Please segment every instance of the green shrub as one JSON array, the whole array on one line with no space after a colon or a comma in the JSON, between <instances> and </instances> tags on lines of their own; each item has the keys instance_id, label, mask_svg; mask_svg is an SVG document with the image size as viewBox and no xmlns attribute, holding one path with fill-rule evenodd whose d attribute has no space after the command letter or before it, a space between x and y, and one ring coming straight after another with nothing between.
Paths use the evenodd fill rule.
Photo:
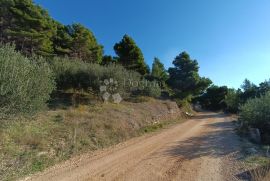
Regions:
<instances>
[{"instance_id":1,"label":"green shrub","mask_svg":"<svg viewBox=\"0 0 270 181\"><path fill-rule=\"evenodd\" d=\"M55 85L53 75L49 67L43 59L35 57L31 58L26 58L20 53L15 51L13 46L7 45L0 45L0 117L4 117L10 115L14 115L22 113L33 113L43 108L46 102L49 98L50 94L53 90Z\"/></svg>"},{"instance_id":2,"label":"green shrub","mask_svg":"<svg viewBox=\"0 0 270 181\"><path fill-rule=\"evenodd\" d=\"M190 102L191 102L192 97L190 96L186 97L188 98L182 99L174 99L174 100L181 109L183 112L187 112L191 113L193 112L192 107Z\"/></svg>"},{"instance_id":3,"label":"green shrub","mask_svg":"<svg viewBox=\"0 0 270 181\"><path fill-rule=\"evenodd\" d=\"M79 60L74 60L66 58L55 58L49 61L55 75L57 84L57 89L59 90L78 89L82 89L86 91L91 91L94 93L98 94L100 86L105 79L112 79L118 82L117 92L121 93L122 96L127 95L131 93L131 88L128 84L129 80L135 81L139 82L141 78L140 74L136 72L132 71L126 69L120 65L115 64L111 64L106 66L104 66L97 64L91 64L83 62Z\"/></svg>"},{"instance_id":4,"label":"green shrub","mask_svg":"<svg viewBox=\"0 0 270 181\"><path fill-rule=\"evenodd\" d=\"M265 94L267 95L262 96L259 98L250 99L242 106L240 108L239 120L243 123L244 127L243 128L253 127L255 128L259 128L262 134L263 138L264 139L269 137L270 133L270 92L269 92ZM270 140L263 140L269 142Z\"/></svg>"},{"instance_id":5,"label":"green shrub","mask_svg":"<svg viewBox=\"0 0 270 181\"><path fill-rule=\"evenodd\" d=\"M259 128L263 128L264 125L270 123L270 93L269 91L266 95L259 98L252 99L247 101L247 103L240 107L240 120L247 125L250 125Z\"/></svg>"},{"instance_id":6,"label":"green shrub","mask_svg":"<svg viewBox=\"0 0 270 181\"><path fill-rule=\"evenodd\" d=\"M147 81L148 83L142 87L139 87L139 94L145 96L157 98L161 96L161 88L158 84L158 82L154 81Z\"/></svg>"}]
</instances>

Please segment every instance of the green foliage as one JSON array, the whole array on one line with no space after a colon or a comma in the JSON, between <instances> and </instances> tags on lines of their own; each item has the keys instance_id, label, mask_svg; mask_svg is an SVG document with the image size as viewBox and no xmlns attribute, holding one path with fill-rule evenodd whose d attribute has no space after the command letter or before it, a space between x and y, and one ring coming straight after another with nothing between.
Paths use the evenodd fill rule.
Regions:
<instances>
[{"instance_id":1,"label":"green foliage","mask_svg":"<svg viewBox=\"0 0 270 181\"><path fill-rule=\"evenodd\" d=\"M144 59L142 52L133 39L127 35L124 35L123 39L118 43L115 44L114 49L119 58L118 59L119 63L121 63L127 69L136 71L143 75L147 74L149 70L146 65Z\"/></svg>"},{"instance_id":2,"label":"green foliage","mask_svg":"<svg viewBox=\"0 0 270 181\"><path fill-rule=\"evenodd\" d=\"M50 17L46 11L39 6L33 4L32 0L11 0L9 1L0 1L1 11L1 33L0 37L2 42L7 43L11 42L15 42L16 46L16 49L21 50L25 54L29 55L34 53L47 56L53 54L53 45L51 40L56 32L56 28L54 20Z\"/></svg>"},{"instance_id":3,"label":"green foliage","mask_svg":"<svg viewBox=\"0 0 270 181\"><path fill-rule=\"evenodd\" d=\"M68 56L70 55L72 50L71 49L72 42L73 40L71 36L68 31L68 27L63 25L59 23L56 23L57 29L57 31L54 37L53 36L53 41L54 51L56 55L63 56Z\"/></svg>"},{"instance_id":4,"label":"green foliage","mask_svg":"<svg viewBox=\"0 0 270 181\"><path fill-rule=\"evenodd\" d=\"M86 91L92 91L97 94L99 93L100 81L104 81L105 79L109 79L111 78L119 82L118 91L124 95L130 94L130 87L126 85L129 80L140 82L141 76L136 72L127 70L120 65L111 64L107 66L102 66L98 64L91 64L78 61L72 59L62 58L55 58L49 61L56 78L57 86L58 91L59 90L78 89L82 89Z\"/></svg>"},{"instance_id":5,"label":"green foliage","mask_svg":"<svg viewBox=\"0 0 270 181\"><path fill-rule=\"evenodd\" d=\"M147 126L146 126L140 129L140 132L145 133L155 132L156 131L163 128L165 126L161 123L156 124Z\"/></svg>"},{"instance_id":6,"label":"green foliage","mask_svg":"<svg viewBox=\"0 0 270 181\"><path fill-rule=\"evenodd\" d=\"M0 42L7 43L14 42L16 46L16 50L20 50L24 55L31 55L35 54L45 56L53 56L55 55L75 57L87 62L95 63L99 63L102 61L103 47L97 43L97 41L93 34L90 30L79 24L73 24L69 26L65 26L51 18L46 10L43 9L39 6L34 4L32 0L1 0L0 3L0 29Z\"/></svg>"},{"instance_id":7,"label":"green foliage","mask_svg":"<svg viewBox=\"0 0 270 181\"><path fill-rule=\"evenodd\" d=\"M177 56L173 62L173 63L175 67L171 68L169 68L169 78L168 82L169 86L171 86L176 93L177 97L182 98L189 97L187 96L193 95L197 95L204 91L208 86L212 83L210 79L202 77L200 77L198 72L199 70L198 62L196 60L192 60L189 55L185 52L184 52Z\"/></svg>"},{"instance_id":8,"label":"green foliage","mask_svg":"<svg viewBox=\"0 0 270 181\"><path fill-rule=\"evenodd\" d=\"M218 110L225 109L226 105L224 101L228 91L228 88L225 86L220 87L218 86L212 85L212 86L208 88L204 94L199 98L199 101L202 107L206 109L213 110Z\"/></svg>"},{"instance_id":9,"label":"green foliage","mask_svg":"<svg viewBox=\"0 0 270 181\"><path fill-rule=\"evenodd\" d=\"M155 80L165 83L168 79L169 77L166 70L164 66L158 58L154 58L154 61L152 65L152 70L151 75Z\"/></svg>"},{"instance_id":10,"label":"green foliage","mask_svg":"<svg viewBox=\"0 0 270 181\"><path fill-rule=\"evenodd\" d=\"M106 55L104 56L103 56L102 60L101 65L110 65L108 64L116 63L117 62L117 58L115 57L110 56Z\"/></svg>"},{"instance_id":11,"label":"green foliage","mask_svg":"<svg viewBox=\"0 0 270 181\"><path fill-rule=\"evenodd\" d=\"M256 98L248 100L245 104L241 106L240 111L240 120L241 120L247 125L251 125L258 128L264 128L262 127L266 125L264 124L270 123L269 121L270 119L270 92L269 92L264 96L263 96L260 98Z\"/></svg>"},{"instance_id":12,"label":"green foliage","mask_svg":"<svg viewBox=\"0 0 270 181\"><path fill-rule=\"evenodd\" d=\"M270 91L270 79L267 81L265 81L261 83L260 84L258 90L259 88L258 93L259 91L259 95L264 95L268 92Z\"/></svg>"},{"instance_id":13,"label":"green foliage","mask_svg":"<svg viewBox=\"0 0 270 181\"><path fill-rule=\"evenodd\" d=\"M0 49L0 113L0 118L7 115L15 115L21 113L32 113L39 110L44 107L45 104L54 88L54 84L53 75L49 67L42 58L35 57L31 59L25 57L18 52L14 51L14 47L8 45L2 46L1 44Z\"/></svg>"},{"instance_id":14,"label":"green foliage","mask_svg":"<svg viewBox=\"0 0 270 181\"><path fill-rule=\"evenodd\" d=\"M161 95L161 88L158 82L154 81L151 81L143 80L148 82L147 85L143 86L144 87L139 87L139 91L138 89L139 95L141 95L155 98L159 98Z\"/></svg>"},{"instance_id":15,"label":"green foliage","mask_svg":"<svg viewBox=\"0 0 270 181\"><path fill-rule=\"evenodd\" d=\"M263 136L268 137L269 137L270 133L270 91L263 96L259 97L261 98L256 98L248 100L245 104L240 107L240 110L239 119L244 125L244 127L249 127L259 128ZM270 140L265 140L269 142L270 142Z\"/></svg>"},{"instance_id":16,"label":"green foliage","mask_svg":"<svg viewBox=\"0 0 270 181\"><path fill-rule=\"evenodd\" d=\"M266 94L266 92L270 91L270 79L269 81L265 81L261 83L257 86L250 81L246 79L245 79L241 87L243 89L234 90L236 89L228 89L227 92L220 87L213 87L207 90L207 92L198 98L197 98L192 101L199 101L202 105L204 108L211 109L223 109L228 112L235 113L239 112L239 107L251 99L258 98ZM225 92L227 94L224 96Z\"/></svg>"},{"instance_id":17,"label":"green foliage","mask_svg":"<svg viewBox=\"0 0 270 181\"><path fill-rule=\"evenodd\" d=\"M240 97L241 91L242 90L228 89L227 95L225 97L226 109L225 109L227 112L236 113L239 111L239 108L241 101Z\"/></svg>"},{"instance_id":18,"label":"green foliage","mask_svg":"<svg viewBox=\"0 0 270 181\"><path fill-rule=\"evenodd\" d=\"M74 24L69 26L68 27L68 32L72 38L71 48L71 56L77 58L78 58L86 62L93 63L101 63L102 59L103 52L103 48L100 44L99 46L96 39L91 31L80 24Z\"/></svg>"},{"instance_id":19,"label":"green foliage","mask_svg":"<svg viewBox=\"0 0 270 181\"><path fill-rule=\"evenodd\" d=\"M193 111L192 107L190 103L192 99L192 96L189 96L184 99L180 99L178 98L174 100L181 109L183 112L187 112L192 113Z\"/></svg>"},{"instance_id":20,"label":"green foliage","mask_svg":"<svg viewBox=\"0 0 270 181\"><path fill-rule=\"evenodd\" d=\"M258 88L257 86L247 79L245 79L241 87L243 91L242 95L241 93L241 100L242 98L243 102L246 102L248 99L255 98L258 92L257 93Z\"/></svg>"}]
</instances>

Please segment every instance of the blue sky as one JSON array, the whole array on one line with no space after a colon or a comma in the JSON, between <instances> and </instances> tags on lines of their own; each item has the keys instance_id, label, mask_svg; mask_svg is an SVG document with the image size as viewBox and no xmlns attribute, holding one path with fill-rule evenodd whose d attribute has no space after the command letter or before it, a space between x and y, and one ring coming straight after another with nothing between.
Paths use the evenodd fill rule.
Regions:
<instances>
[{"instance_id":1,"label":"blue sky","mask_svg":"<svg viewBox=\"0 0 270 181\"><path fill-rule=\"evenodd\" d=\"M193 59L197 59L200 65L200 75L211 78L216 85L229 85L227 86L238 88L246 77L257 84L265 80L270 78L270 1L266 0L254 1L256 0L206 0L202 1L194 0L138 0L134 1L122 0L44 0L35 0L36 3L47 9L52 17L64 24L70 24L79 22L92 30L100 44L104 45L105 50L105 54L114 55L113 45L121 39L124 34L132 36L143 52L146 61L150 66L155 56L160 58L167 68L169 67L176 55L183 51L187 51Z\"/></svg>"}]
</instances>

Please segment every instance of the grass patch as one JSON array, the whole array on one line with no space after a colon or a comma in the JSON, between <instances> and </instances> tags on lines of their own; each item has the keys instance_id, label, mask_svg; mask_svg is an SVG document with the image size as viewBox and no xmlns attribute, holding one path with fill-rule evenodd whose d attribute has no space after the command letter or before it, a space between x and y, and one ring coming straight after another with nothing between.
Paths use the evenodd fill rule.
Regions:
<instances>
[{"instance_id":1,"label":"grass patch","mask_svg":"<svg viewBox=\"0 0 270 181\"><path fill-rule=\"evenodd\" d=\"M164 127L164 125L162 124L155 124L153 125L146 126L143 128L141 128L140 132L146 133L153 132L154 132Z\"/></svg>"},{"instance_id":2,"label":"grass patch","mask_svg":"<svg viewBox=\"0 0 270 181\"><path fill-rule=\"evenodd\" d=\"M184 122L184 119L177 119L175 120L169 120L165 122L159 123L153 123L155 124L145 126L139 129L140 136L142 134L148 133L155 132L162 129L167 128L172 125L177 124L175 123L180 123Z\"/></svg>"},{"instance_id":3,"label":"grass patch","mask_svg":"<svg viewBox=\"0 0 270 181\"><path fill-rule=\"evenodd\" d=\"M243 165L245 169L246 167L246 176L252 181L269 181L270 175L270 158L266 156L265 156L268 151L268 146L264 146L256 145L252 143L245 138L241 138L243 139L242 152L244 154L243 161ZM249 153L248 149L254 149L257 151L254 153Z\"/></svg>"},{"instance_id":4,"label":"grass patch","mask_svg":"<svg viewBox=\"0 0 270 181\"><path fill-rule=\"evenodd\" d=\"M253 156L255 155L251 156L250 156L245 159L245 163L248 163L246 164L253 166L251 165L266 166L270 165L270 158L262 156L257 155Z\"/></svg>"},{"instance_id":5,"label":"grass patch","mask_svg":"<svg viewBox=\"0 0 270 181\"><path fill-rule=\"evenodd\" d=\"M252 156L247 158L246 157L245 163L248 165L245 165L249 168L254 168L252 169L248 169L247 175L248 174L251 181L269 181L270 175L270 159L266 157L260 156Z\"/></svg>"}]
</instances>

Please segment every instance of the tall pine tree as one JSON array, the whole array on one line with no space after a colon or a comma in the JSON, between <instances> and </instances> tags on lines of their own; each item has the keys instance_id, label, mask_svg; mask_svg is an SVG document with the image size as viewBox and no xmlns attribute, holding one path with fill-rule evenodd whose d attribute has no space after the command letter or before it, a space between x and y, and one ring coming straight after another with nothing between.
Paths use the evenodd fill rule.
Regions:
<instances>
[{"instance_id":1,"label":"tall pine tree","mask_svg":"<svg viewBox=\"0 0 270 181\"><path fill-rule=\"evenodd\" d=\"M65 26L51 18L46 10L43 9L39 6L34 4L32 0L0 0L0 41L4 43L13 43L16 45L16 49L27 55L36 54L44 56L51 56L55 55L75 57L87 62L96 63L102 63L103 47L97 43L96 39L91 31L79 24L74 24L69 26Z\"/></svg>"},{"instance_id":2,"label":"tall pine tree","mask_svg":"<svg viewBox=\"0 0 270 181\"><path fill-rule=\"evenodd\" d=\"M16 48L21 51L25 54L30 54L34 53L47 56L53 54L53 45L52 38L56 32L56 28L54 20L49 16L47 12L39 6L33 4L32 0L0 0L1 10L1 31L0 35L3 42L13 42L16 44Z\"/></svg>"},{"instance_id":3,"label":"tall pine tree","mask_svg":"<svg viewBox=\"0 0 270 181\"><path fill-rule=\"evenodd\" d=\"M210 79L202 77L201 78L198 72L199 72L199 66L197 61L196 60L192 60L189 55L185 52L182 52L181 54L177 56L173 62L174 66L173 68L169 68L169 76L168 83L175 91L177 95L181 98L185 98L189 96L196 95L201 93L212 83Z\"/></svg>"},{"instance_id":4,"label":"tall pine tree","mask_svg":"<svg viewBox=\"0 0 270 181\"><path fill-rule=\"evenodd\" d=\"M118 59L119 63L121 63L125 68L136 71L143 75L149 73L149 68L147 68L147 66L144 60L144 58L142 52L133 39L127 35L124 35L123 39L118 43L115 44L114 49L119 58Z\"/></svg>"},{"instance_id":5,"label":"tall pine tree","mask_svg":"<svg viewBox=\"0 0 270 181\"><path fill-rule=\"evenodd\" d=\"M102 62L103 52L103 47L97 43L97 41L95 37L91 31L80 24L75 24L68 26L68 32L72 39L71 47L70 48L71 50L70 55L73 57L79 58L83 60L84 61L91 63L100 63Z\"/></svg>"}]
</instances>

